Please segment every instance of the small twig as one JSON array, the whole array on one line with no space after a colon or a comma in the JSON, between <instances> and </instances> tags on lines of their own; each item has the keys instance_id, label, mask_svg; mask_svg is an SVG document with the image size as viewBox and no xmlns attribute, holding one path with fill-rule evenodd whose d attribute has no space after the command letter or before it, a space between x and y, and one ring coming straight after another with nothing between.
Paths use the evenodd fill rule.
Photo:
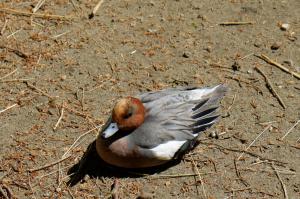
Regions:
<instances>
[{"instance_id":1,"label":"small twig","mask_svg":"<svg viewBox=\"0 0 300 199\"><path fill-rule=\"evenodd\" d=\"M19 104L15 104L11 105L6 108L2 110L0 110L0 114L18 105Z\"/></svg>"},{"instance_id":2,"label":"small twig","mask_svg":"<svg viewBox=\"0 0 300 199\"><path fill-rule=\"evenodd\" d=\"M66 34L71 32L72 31L67 31L62 33L51 37L52 39L56 39Z\"/></svg>"},{"instance_id":3,"label":"small twig","mask_svg":"<svg viewBox=\"0 0 300 199\"><path fill-rule=\"evenodd\" d=\"M250 185L244 180L244 179L241 175L239 170L238 169L236 159L234 159L234 165L237 177L238 177L243 184L247 187Z\"/></svg>"},{"instance_id":4,"label":"small twig","mask_svg":"<svg viewBox=\"0 0 300 199\"><path fill-rule=\"evenodd\" d=\"M29 172L33 172L45 169L55 165L62 162L71 157L71 155L64 157L54 162L47 164L47 165L32 169L28 169Z\"/></svg>"},{"instance_id":5,"label":"small twig","mask_svg":"<svg viewBox=\"0 0 300 199\"><path fill-rule=\"evenodd\" d=\"M256 69L264 78L266 82L267 87L270 91L274 97L276 97L280 104L285 110L286 108L286 106L282 99L279 95L274 88L273 84L271 82L264 72L260 69L257 67L255 67L255 71Z\"/></svg>"},{"instance_id":6,"label":"small twig","mask_svg":"<svg viewBox=\"0 0 300 199\"><path fill-rule=\"evenodd\" d=\"M255 138L249 145L245 150L246 151L257 141L259 137L271 127L271 124L269 125ZM242 154L236 159L239 160L240 160L240 159L244 154L246 152L242 152Z\"/></svg>"},{"instance_id":7,"label":"small twig","mask_svg":"<svg viewBox=\"0 0 300 199\"><path fill-rule=\"evenodd\" d=\"M37 177L37 178L39 181L43 178L51 175L58 172L60 170L58 169L56 170L43 175ZM73 166L74 165L68 165L68 166L60 168L61 171L69 168Z\"/></svg>"},{"instance_id":8,"label":"small twig","mask_svg":"<svg viewBox=\"0 0 300 199\"><path fill-rule=\"evenodd\" d=\"M2 183L2 186L6 191L9 198L17 198L13 196L15 195L13 194L11 189L6 185Z\"/></svg>"},{"instance_id":9,"label":"small twig","mask_svg":"<svg viewBox=\"0 0 300 199\"><path fill-rule=\"evenodd\" d=\"M72 199L76 199L75 198L70 189L68 187L67 190Z\"/></svg>"},{"instance_id":10,"label":"small twig","mask_svg":"<svg viewBox=\"0 0 300 199\"><path fill-rule=\"evenodd\" d=\"M4 80L0 80L0 83L4 83L17 82L23 82L28 81L33 79L34 78L29 78L27 79L16 79Z\"/></svg>"},{"instance_id":11,"label":"small twig","mask_svg":"<svg viewBox=\"0 0 300 199\"><path fill-rule=\"evenodd\" d=\"M21 11L8 8L0 8L0 12L4 12L4 13L17 15L31 17L31 16L33 17L46 19L61 20L70 20L74 18L71 16L54 15L48 14L31 13L29 12Z\"/></svg>"},{"instance_id":12,"label":"small twig","mask_svg":"<svg viewBox=\"0 0 300 199\"><path fill-rule=\"evenodd\" d=\"M251 53L246 55L243 57L239 59L242 60L254 54L255 53Z\"/></svg>"},{"instance_id":13,"label":"small twig","mask_svg":"<svg viewBox=\"0 0 300 199\"><path fill-rule=\"evenodd\" d=\"M0 45L0 48L5 49L6 49L10 52L12 52L16 54L18 56L22 58L27 59L29 56L25 53L19 50L15 49L2 45Z\"/></svg>"},{"instance_id":14,"label":"small twig","mask_svg":"<svg viewBox=\"0 0 300 199\"><path fill-rule=\"evenodd\" d=\"M236 95L237 97L236 93L233 97L231 105L229 106L226 112L228 112L228 114L231 109L236 99Z\"/></svg>"},{"instance_id":15,"label":"small twig","mask_svg":"<svg viewBox=\"0 0 300 199\"><path fill-rule=\"evenodd\" d=\"M81 99L82 111L84 111L84 103L85 91L83 87L82 89L82 98Z\"/></svg>"},{"instance_id":16,"label":"small twig","mask_svg":"<svg viewBox=\"0 0 300 199\"><path fill-rule=\"evenodd\" d=\"M119 185L119 183L117 179L115 179L111 189L111 195L112 199L118 199L119 197L118 191Z\"/></svg>"},{"instance_id":17,"label":"small twig","mask_svg":"<svg viewBox=\"0 0 300 199\"><path fill-rule=\"evenodd\" d=\"M10 199L9 198L3 189L0 187L0 192L2 196L6 199Z\"/></svg>"},{"instance_id":18,"label":"small twig","mask_svg":"<svg viewBox=\"0 0 300 199\"><path fill-rule=\"evenodd\" d=\"M286 133L285 135L280 138L280 140L283 140L295 127L299 124L300 120L298 120Z\"/></svg>"},{"instance_id":19,"label":"small twig","mask_svg":"<svg viewBox=\"0 0 300 199\"><path fill-rule=\"evenodd\" d=\"M199 175L196 173L189 173L187 174L176 174L162 175L164 174L160 175L154 175L150 177L150 179L154 179L169 178L173 178L188 177L193 177ZM201 175L212 174L212 172L208 172L210 173L200 173Z\"/></svg>"},{"instance_id":20,"label":"small twig","mask_svg":"<svg viewBox=\"0 0 300 199\"><path fill-rule=\"evenodd\" d=\"M63 117L64 111L64 105L63 103L61 110L61 114L57 122L53 128L54 132L56 130Z\"/></svg>"},{"instance_id":21,"label":"small twig","mask_svg":"<svg viewBox=\"0 0 300 199\"><path fill-rule=\"evenodd\" d=\"M25 84L30 88L35 90L39 92L43 95L51 99L54 99L56 97L51 96L42 90L31 84L27 81L24 81Z\"/></svg>"},{"instance_id":22,"label":"small twig","mask_svg":"<svg viewBox=\"0 0 300 199\"><path fill-rule=\"evenodd\" d=\"M100 0L96 6L94 8L92 12L89 16L89 19L93 18L98 10L101 6L103 4L104 0Z\"/></svg>"},{"instance_id":23,"label":"small twig","mask_svg":"<svg viewBox=\"0 0 300 199\"><path fill-rule=\"evenodd\" d=\"M73 143L69 148L62 156L62 158L66 157L66 156L73 148L80 139L87 135L95 130L96 130L100 127L96 127L92 129L79 136Z\"/></svg>"},{"instance_id":24,"label":"small twig","mask_svg":"<svg viewBox=\"0 0 300 199\"><path fill-rule=\"evenodd\" d=\"M245 188L237 189L233 189L229 191L225 191L225 193L236 192L245 191L246 190L253 189L251 187L247 187Z\"/></svg>"},{"instance_id":25,"label":"small twig","mask_svg":"<svg viewBox=\"0 0 300 199\"><path fill-rule=\"evenodd\" d=\"M33 13L37 12L38 9L44 4L46 0L39 0L39 1L36 5L32 10Z\"/></svg>"},{"instance_id":26,"label":"small twig","mask_svg":"<svg viewBox=\"0 0 300 199\"><path fill-rule=\"evenodd\" d=\"M286 187L281 178L275 166L273 165L275 164L271 164L272 167L275 173L281 184L282 188L284 192L285 199L288 199L288 195Z\"/></svg>"},{"instance_id":27,"label":"small twig","mask_svg":"<svg viewBox=\"0 0 300 199\"><path fill-rule=\"evenodd\" d=\"M204 182L199 171L197 166L194 161L193 156L192 159L191 159L195 169L198 177L200 181L201 185L204 198L208 198L207 197L206 191L204 186Z\"/></svg>"},{"instance_id":28,"label":"small twig","mask_svg":"<svg viewBox=\"0 0 300 199\"><path fill-rule=\"evenodd\" d=\"M261 56L256 56L262 59L268 63L275 66L288 73L299 79L300 79L300 74L296 72L294 72L290 70L284 66L274 61L265 55L263 54L259 55Z\"/></svg>"},{"instance_id":29,"label":"small twig","mask_svg":"<svg viewBox=\"0 0 300 199\"><path fill-rule=\"evenodd\" d=\"M7 25L8 20L6 18L5 21L0 33L0 35L3 35Z\"/></svg>"},{"instance_id":30,"label":"small twig","mask_svg":"<svg viewBox=\"0 0 300 199\"><path fill-rule=\"evenodd\" d=\"M224 26L237 25L251 25L255 23L256 22L250 21L246 21L248 22L222 22L217 25L221 25Z\"/></svg>"},{"instance_id":31,"label":"small twig","mask_svg":"<svg viewBox=\"0 0 300 199\"><path fill-rule=\"evenodd\" d=\"M29 174L27 171L28 183L31 193L32 194L34 199L38 199L37 198L33 189L30 178Z\"/></svg>"},{"instance_id":32,"label":"small twig","mask_svg":"<svg viewBox=\"0 0 300 199\"><path fill-rule=\"evenodd\" d=\"M17 71L18 69L16 67L16 69L9 73L0 78L0 80L5 78L11 75Z\"/></svg>"},{"instance_id":33,"label":"small twig","mask_svg":"<svg viewBox=\"0 0 300 199\"><path fill-rule=\"evenodd\" d=\"M14 39L17 39L13 36L22 30L22 28L18 30L16 30L16 31L11 33L11 34L6 37L8 40L10 37L14 37Z\"/></svg>"}]
</instances>

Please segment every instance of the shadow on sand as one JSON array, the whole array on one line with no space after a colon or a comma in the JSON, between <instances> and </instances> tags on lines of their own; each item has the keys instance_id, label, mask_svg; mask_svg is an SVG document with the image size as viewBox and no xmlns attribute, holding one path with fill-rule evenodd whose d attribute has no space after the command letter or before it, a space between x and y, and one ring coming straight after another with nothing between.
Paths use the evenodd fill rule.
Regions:
<instances>
[{"instance_id":1,"label":"shadow on sand","mask_svg":"<svg viewBox=\"0 0 300 199\"><path fill-rule=\"evenodd\" d=\"M71 175L70 180L66 183L70 186L74 186L83 179L85 175L89 175L92 178L106 177L110 177L127 178L125 177L137 178L145 176L145 174L153 174L158 173L167 169L179 163L180 163L180 159L178 159L157 167L146 168L140 169L127 169L116 167L109 165L102 160L98 155L96 151L96 144L94 140L88 147L86 151L79 162L71 167L68 171L68 175Z\"/></svg>"}]
</instances>

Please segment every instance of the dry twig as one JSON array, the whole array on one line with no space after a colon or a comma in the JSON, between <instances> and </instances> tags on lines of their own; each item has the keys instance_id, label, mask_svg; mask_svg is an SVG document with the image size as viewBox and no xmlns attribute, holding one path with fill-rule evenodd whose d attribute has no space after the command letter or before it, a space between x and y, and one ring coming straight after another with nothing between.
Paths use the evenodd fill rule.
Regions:
<instances>
[{"instance_id":1,"label":"dry twig","mask_svg":"<svg viewBox=\"0 0 300 199\"><path fill-rule=\"evenodd\" d=\"M7 25L8 20L6 18L5 21L0 33L0 35L3 35Z\"/></svg>"},{"instance_id":2,"label":"dry twig","mask_svg":"<svg viewBox=\"0 0 300 199\"><path fill-rule=\"evenodd\" d=\"M11 105L6 108L2 110L0 110L0 114L18 105L19 104L15 104Z\"/></svg>"},{"instance_id":3,"label":"dry twig","mask_svg":"<svg viewBox=\"0 0 300 199\"><path fill-rule=\"evenodd\" d=\"M218 24L224 26L239 25L251 25L255 23L256 22L250 21L246 21L248 22L222 22Z\"/></svg>"},{"instance_id":4,"label":"dry twig","mask_svg":"<svg viewBox=\"0 0 300 199\"><path fill-rule=\"evenodd\" d=\"M261 56L256 56L262 59L268 63L275 66L288 73L299 79L300 79L300 74L296 72L294 72L290 70L284 66L274 61L265 55L263 54L259 55Z\"/></svg>"},{"instance_id":5,"label":"dry twig","mask_svg":"<svg viewBox=\"0 0 300 199\"><path fill-rule=\"evenodd\" d=\"M23 82L28 81L33 79L31 78L27 78L29 79L16 79L4 80L0 80L0 83L5 83L18 82Z\"/></svg>"},{"instance_id":6,"label":"dry twig","mask_svg":"<svg viewBox=\"0 0 300 199\"><path fill-rule=\"evenodd\" d=\"M255 138L249 145L245 150L246 151L257 141L259 137L271 127L271 124L269 125ZM242 156L243 156L245 152L241 152L243 153L236 159L239 160L240 160Z\"/></svg>"},{"instance_id":7,"label":"dry twig","mask_svg":"<svg viewBox=\"0 0 300 199\"><path fill-rule=\"evenodd\" d=\"M22 58L27 59L29 56L25 53L19 50L9 47L2 45L0 45L0 48L5 49L6 49L10 52L12 52L16 54L18 56Z\"/></svg>"},{"instance_id":8,"label":"dry twig","mask_svg":"<svg viewBox=\"0 0 300 199\"><path fill-rule=\"evenodd\" d=\"M271 164L272 167L275 172L276 175L280 182L284 192L285 199L288 199L288 195L286 187L281 178L275 166L273 165L275 164Z\"/></svg>"},{"instance_id":9,"label":"dry twig","mask_svg":"<svg viewBox=\"0 0 300 199\"><path fill-rule=\"evenodd\" d=\"M188 177L193 177L199 175L196 173L188 173L186 174L171 174L167 175L169 174L163 175L165 174L158 175L154 175L150 177L150 179L154 179L169 178L173 178ZM208 172L210 173L199 173L202 175L212 174L212 172Z\"/></svg>"},{"instance_id":10,"label":"dry twig","mask_svg":"<svg viewBox=\"0 0 300 199\"><path fill-rule=\"evenodd\" d=\"M37 12L38 9L44 4L46 0L39 0L39 1L36 5L32 10L33 13Z\"/></svg>"},{"instance_id":11,"label":"dry twig","mask_svg":"<svg viewBox=\"0 0 300 199\"><path fill-rule=\"evenodd\" d=\"M5 78L11 75L17 71L18 69L16 67L16 69L9 73L0 78L0 80Z\"/></svg>"},{"instance_id":12,"label":"dry twig","mask_svg":"<svg viewBox=\"0 0 300 199\"><path fill-rule=\"evenodd\" d=\"M0 12L4 12L4 13L17 15L22 16L33 17L46 19L61 20L70 20L74 18L71 16L54 15L49 14L45 14L33 13L22 11L17 10L8 8L2 8L4 7L0 8Z\"/></svg>"},{"instance_id":13,"label":"dry twig","mask_svg":"<svg viewBox=\"0 0 300 199\"><path fill-rule=\"evenodd\" d=\"M43 95L51 99L54 99L56 97L51 96L42 90L31 84L27 81L24 81L25 84L30 88L35 90L39 92Z\"/></svg>"},{"instance_id":14,"label":"dry twig","mask_svg":"<svg viewBox=\"0 0 300 199\"><path fill-rule=\"evenodd\" d=\"M69 156L67 156L60 159L56 161L40 167L32 169L28 169L29 172L33 172L45 169L55 165L62 162L71 157L71 155Z\"/></svg>"},{"instance_id":15,"label":"dry twig","mask_svg":"<svg viewBox=\"0 0 300 199\"><path fill-rule=\"evenodd\" d=\"M208 198L207 197L206 191L204 186L204 182L199 171L197 166L194 161L193 156L192 159L191 159L195 169L198 177L200 181L201 185L204 198Z\"/></svg>"},{"instance_id":16,"label":"dry twig","mask_svg":"<svg viewBox=\"0 0 300 199\"><path fill-rule=\"evenodd\" d=\"M101 6L103 4L104 0L100 0L96 6L94 8L92 12L89 16L89 19L93 18L98 10Z\"/></svg>"},{"instance_id":17,"label":"dry twig","mask_svg":"<svg viewBox=\"0 0 300 199\"><path fill-rule=\"evenodd\" d=\"M280 140L283 140L295 127L299 124L300 120L298 120L287 132L285 135L280 138Z\"/></svg>"},{"instance_id":18,"label":"dry twig","mask_svg":"<svg viewBox=\"0 0 300 199\"><path fill-rule=\"evenodd\" d=\"M62 158L66 157L66 156L73 148L80 139L87 135L95 130L96 130L100 127L96 127L92 129L79 136L73 143L69 148L62 156Z\"/></svg>"},{"instance_id":19,"label":"dry twig","mask_svg":"<svg viewBox=\"0 0 300 199\"><path fill-rule=\"evenodd\" d=\"M264 78L266 82L267 87L273 95L275 97L276 97L280 104L285 110L286 108L286 106L282 99L279 95L274 88L273 84L271 82L264 72L260 69L257 67L255 67L255 71L256 69Z\"/></svg>"},{"instance_id":20,"label":"dry twig","mask_svg":"<svg viewBox=\"0 0 300 199\"><path fill-rule=\"evenodd\" d=\"M54 132L56 130L63 117L64 111L64 105L63 103L61 110L61 114L57 122L53 128Z\"/></svg>"}]
</instances>

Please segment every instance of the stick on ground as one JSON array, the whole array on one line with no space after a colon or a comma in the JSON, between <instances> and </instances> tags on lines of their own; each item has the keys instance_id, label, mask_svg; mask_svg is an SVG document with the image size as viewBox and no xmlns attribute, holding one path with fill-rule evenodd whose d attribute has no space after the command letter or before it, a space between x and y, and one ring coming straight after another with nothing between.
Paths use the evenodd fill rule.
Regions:
<instances>
[{"instance_id":1,"label":"stick on ground","mask_svg":"<svg viewBox=\"0 0 300 199\"><path fill-rule=\"evenodd\" d=\"M9 73L0 78L0 80L5 78L11 75L17 71L18 69L16 67L16 69Z\"/></svg>"},{"instance_id":2,"label":"stick on ground","mask_svg":"<svg viewBox=\"0 0 300 199\"><path fill-rule=\"evenodd\" d=\"M272 168L273 168L275 173L281 184L282 188L284 192L284 195L285 199L288 199L288 195L286 187L281 178L277 170L274 165L275 164L271 164Z\"/></svg>"},{"instance_id":3,"label":"stick on ground","mask_svg":"<svg viewBox=\"0 0 300 199\"><path fill-rule=\"evenodd\" d=\"M64 111L64 105L62 105L61 112L61 114L57 122L53 128L54 132L56 130L63 117Z\"/></svg>"},{"instance_id":4,"label":"stick on ground","mask_svg":"<svg viewBox=\"0 0 300 199\"><path fill-rule=\"evenodd\" d=\"M255 138L249 145L245 150L246 151L257 141L259 137L271 127L271 124L269 125ZM242 154L236 159L238 160L242 159L241 158L245 153L246 152L242 152Z\"/></svg>"},{"instance_id":5,"label":"stick on ground","mask_svg":"<svg viewBox=\"0 0 300 199\"><path fill-rule=\"evenodd\" d=\"M299 124L300 120L298 120L287 132L284 136L279 139L282 140L295 128L298 124Z\"/></svg>"},{"instance_id":6,"label":"stick on ground","mask_svg":"<svg viewBox=\"0 0 300 199\"><path fill-rule=\"evenodd\" d=\"M19 104L15 104L11 105L6 108L2 110L0 110L0 114L18 105Z\"/></svg>"},{"instance_id":7,"label":"stick on ground","mask_svg":"<svg viewBox=\"0 0 300 199\"><path fill-rule=\"evenodd\" d=\"M197 165L195 163L193 158L192 157L192 162L196 171L198 177L200 181L201 185L204 198L206 199L207 197L206 191L204 186L204 182L198 169Z\"/></svg>"},{"instance_id":8,"label":"stick on ground","mask_svg":"<svg viewBox=\"0 0 300 199\"><path fill-rule=\"evenodd\" d=\"M257 67L255 67L255 71L256 69L264 78L266 82L267 87L273 95L275 97L276 97L280 104L285 110L286 108L286 106L282 99L279 95L274 88L273 84L271 82L264 72L260 69Z\"/></svg>"},{"instance_id":9,"label":"stick on ground","mask_svg":"<svg viewBox=\"0 0 300 199\"><path fill-rule=\"evenodd\" d=\"M92 12L89 16L89 19L93 18L98 10L101 6L103 4L104 0L100 0L96 6L94 8Z\"/></svg>"},{"instance_id":10,"label":"stick on ground","mask_svg":"<svg viewBox=\"0 0 300 199\"><path fill-rule=\"evenodd\" d=\"M256 56L262 59L268 63L275 66L288 73L299 79L300 79L300 74L296 72L294 72L290 70L284 66L274 61L265 55L263 54L259 55L261 56Z\"/></svg>"},{"instance_id":11,"label":"stick on ground","mask_svg":"<svg viewBox=\"0 0 300 199\"><path fill-rule=\"evenodd\" d=\"M45 169L55 165L62 162L67 159L71 157L71 155L64 157L54 162L47 164L47 165L32 169L28 169L29 172L33 172Z\"/></svg>"},{"instance_id":12,"label":"stick on ground","mask_svg":"<svg viewBox=\"0 0 300 199\"><path fill-rule=\"evenodd\" d=\"M70 16L55 15L47 14L32 13L30 12L21 11L8 8L0 8L0 12L4 12L4 13L17 15L22 16L33 17L46 19L63 20L70 20L74 18Z\"/></svg>"},{"instance_id":13,"label":"stick on ground","mask_svg":"<svg viewBox=\"0 0 300 199\"><path fill-rule=\"evenodd\" d=\"M224 26L241 25L251 25L255 23L252 21L248 21L246 22L222 22L218 24Z\"/></svg>"}]
</instances>

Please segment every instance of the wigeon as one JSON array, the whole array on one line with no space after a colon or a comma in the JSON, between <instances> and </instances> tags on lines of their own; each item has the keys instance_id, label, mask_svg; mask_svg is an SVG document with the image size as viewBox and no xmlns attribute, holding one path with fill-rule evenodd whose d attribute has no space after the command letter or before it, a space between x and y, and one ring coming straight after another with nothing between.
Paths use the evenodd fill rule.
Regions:
<instances>
[{"instance_id":1,"label":"wigeon","mask_svg":"<svg viewBox=\"0 0 300 199\"><path fill-rule=\"evenodd\" d=\"M172 160L180 158L184 153L193 148L200 133L213 125L219 119L218 108L221 100L227 91L227 87L223 85L219 85L214 87L200 88L175 88L146 93L133 97L127 97L119 100L115 105L112 111L112 114L100 132L96 140L96 150L101 159L111 165L124 168L147 168L162 165Z\"/></svg>"}]
</instances>

